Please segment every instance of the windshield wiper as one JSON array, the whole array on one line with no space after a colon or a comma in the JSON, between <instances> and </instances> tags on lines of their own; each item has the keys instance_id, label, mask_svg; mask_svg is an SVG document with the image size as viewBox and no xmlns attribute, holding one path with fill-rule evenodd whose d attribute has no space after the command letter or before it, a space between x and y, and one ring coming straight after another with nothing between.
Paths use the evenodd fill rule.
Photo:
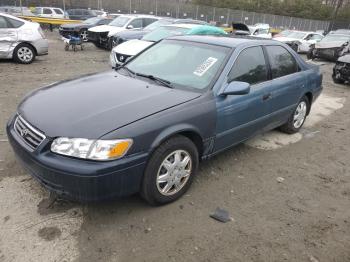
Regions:
<instances>
[{"instance_id":1,"label":"windshield wiper","mask_svg":"<svg viewBox=\"0 0 350 262\"><path fill-rule=\"evenodd\" d=\"M157 77L153 75L149 75L140 73L135 73L136 76L139 76L147 78L162 84L162 85L167 87L170 88L174 88L171 82L167 80Z\"/></svg>"},{"instance_id":2,"label":"windshield wiper","mask_svg":"<svg viewBox=\"0 0 350 262\"><path fill-rule=\"evenodd\" d=\"M134 77L135 76L135 72L131 70L123 64L124 65L120 65L116 67L115 68L116 71L120 69L125 69L129 74L129 75Z\"/></svg>"}]
</instances>

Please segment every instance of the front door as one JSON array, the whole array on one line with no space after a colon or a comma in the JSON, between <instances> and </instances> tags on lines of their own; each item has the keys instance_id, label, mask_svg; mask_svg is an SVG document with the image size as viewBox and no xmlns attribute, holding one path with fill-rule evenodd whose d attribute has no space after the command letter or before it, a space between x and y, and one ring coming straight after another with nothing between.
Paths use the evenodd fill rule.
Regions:
<instances>
[{"instance_id":1,"label":"front door","mask_svg":"<svg viewBox=\"0 0 350 262\"><path fill-rule=\"evenodd\" d=\"M239 143L253 136L262 130L268 123L267 119L268 111L267 103L270 98L267 94L267 89L270 84L267 67L262 47L260 46L255 46L244 49L237 58L228 76L228 82L235 81L240 81L249 83L251 87L250 93L245 95L229 95L224 97L218 96L216 101L217 111L217 117L216 138L214 152L220 151L224 149Z\"/></svg>"}]
</instances>

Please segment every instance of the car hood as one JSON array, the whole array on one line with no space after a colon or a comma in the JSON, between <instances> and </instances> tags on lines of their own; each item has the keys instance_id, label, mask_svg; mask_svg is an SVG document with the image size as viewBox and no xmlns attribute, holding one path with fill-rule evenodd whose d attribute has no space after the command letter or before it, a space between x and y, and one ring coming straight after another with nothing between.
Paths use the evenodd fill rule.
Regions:
<instances>
[{"instance_id":1,"label":"car hood","mask_svg":"<svg viewBox=\"0 0 350 262\"><path fill-rule=\"evenodd\" d=\"M315 44L315 48L335 48L340 47L348 41L342 41L326 42L321 42L323 41L319 42Z\"/></svg>"},{"instance_id":2,"label":"car hood","mask_svg":"<svg viewBox=\"0 0 350 262\"><path fill-rule=\"evenodd\" d=\"M18 108L18 113L33 126L44 132L46 136L53 137L57 137L61 136L96 139L112 131L156 113L186 102L201 96L198 93L175 89L171 89L159 85L155 85L151 82L126 76L114 71L108 71L108 72L96 74L54 84L34 91L23 99Z\"/></svg>"},{"instance_id":3,"label":"car hood","mask_svg":"<svg viewBox=\"0 0 350 262\"><path fill-rule=\"evenodd\" d=\"M101 32L110 32L112 31L116 33L120 31L125 30L125 29L121 27L117 27L108 25L99 25L101 26L96 26L89 29L89 31L94 32L100 33Z\"/></svg>"},{"instance_id":4,"label":"car hood","mask_svg":"<svg viewBox=\"0 0 350 262\"><path fill-rule=\"evenodd\" d=\"M346 55L345 55L338 58L338 62L349 63L350 63L350 54Z\"/></svg>"},{"instance_id":5,"label":"car hood","mask_svg":"<svg viewBox=\"0 0 350 262\"><path fill-rule=\"evenodd\" d=\"M113 48L113 52L129 56L133 56L137 54L142 51L154 43L152 42L140 40L134 39L136 40L131 40L121 44Z\"/></svg>"}]
</instances>

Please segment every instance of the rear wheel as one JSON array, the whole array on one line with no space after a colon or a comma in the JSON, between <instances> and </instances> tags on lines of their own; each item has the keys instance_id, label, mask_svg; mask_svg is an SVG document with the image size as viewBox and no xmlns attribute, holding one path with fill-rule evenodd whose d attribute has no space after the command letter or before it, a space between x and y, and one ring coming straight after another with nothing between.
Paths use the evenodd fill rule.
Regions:
<instances>
[{"instance_id":1,"label":"rear wheel","mask_svg":"<svg viewBox=\"0 0 350 262\"><path fill-rule=\"evenodd\" d=\"M181 197L187 190L191 184L198 167L198 152L196 147L192 141L186 137L182 136L175 136L162 144L154 151L147 165L142 183L141 196L149 203L153 205L159 205L169 203L174 201Z\"/></svg>"},{"instance_id":2,"label":"rear wheel","mask_svg":"<svg viewBox=\"0 0 350 262\"><path fill-rule=\"evenodd\" d=\"M29 64L32 63L36 56L34 48L28 44L24 43L20 44L15 48L13 55L14 60L19 63L25 64Z\"/></svg>"},{"instance_id":3,"label":"rear wheel","mask_svg":"<svg viewBox=\"0 0 350 262\"><path fill-rule=\"evenodd\" d=\"M293 113L291 115L286 123L280 127L281 131L288 134L292 134L296 133L300 130L304 123L310 108L310 103L307 97L305 95L299 102Z\"/></svg>"}]
</instances>

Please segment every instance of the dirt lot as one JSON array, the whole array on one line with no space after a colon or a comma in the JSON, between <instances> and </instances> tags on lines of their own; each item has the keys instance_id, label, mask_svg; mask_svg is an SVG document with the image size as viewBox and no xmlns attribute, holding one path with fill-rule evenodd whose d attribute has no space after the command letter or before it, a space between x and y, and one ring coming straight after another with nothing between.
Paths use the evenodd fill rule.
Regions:
<instances>
[{"instance_id":1,"label":"dirt lot","mask_svg":"<svg viewBox=\"0 0 350 262\"><path fill-rule=\"evenodd\" d=\"M16 161L6 137L5 126L7 120L16 110L17 104L26 93L36 88L53 82L88 73L108 70L108 53L88 44L83 52L64 52L62 43L55 34L50 34L50 55L38 58L32 65L20 65L7 61L0 61L0 257L0 261L294 261L326 262L333 261L343 262L350 261L350 130L350 87L332 84L331 75L332 64L327 63L321 66L324 76L324 93L315 106L301 134L289 136L274 131L252 140L201 164L200 171L188 194L175 203L158 208L150 207L137 196L100 204L86 205L62 201L50 202L48 192L29 176ZM234 220L223 225L208 216L218 206L229 211Z\"/></svg>"}]
</instances>

